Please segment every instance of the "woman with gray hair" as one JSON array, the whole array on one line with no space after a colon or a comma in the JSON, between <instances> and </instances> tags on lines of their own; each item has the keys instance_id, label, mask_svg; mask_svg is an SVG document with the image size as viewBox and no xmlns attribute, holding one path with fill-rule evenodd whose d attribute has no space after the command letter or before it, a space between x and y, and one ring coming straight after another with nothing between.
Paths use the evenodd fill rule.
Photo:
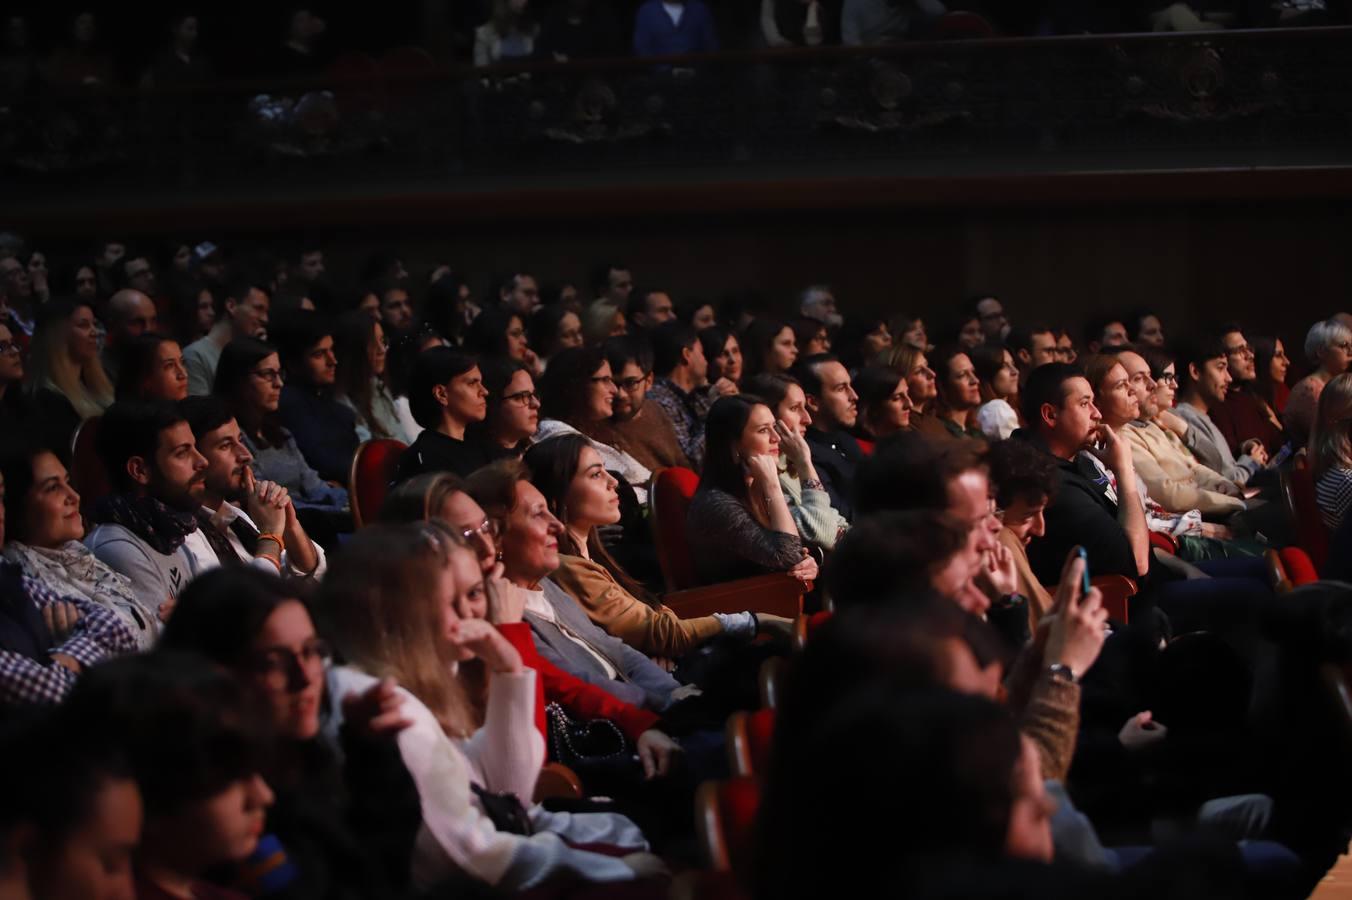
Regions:
<instances>
[{"instance_id":1,"label":"woman with gray hair","mask_svg":"<svg viewBox=\"0 0 1352 900\"><path fill-rule=\"evenodd\" d=\"M1305 341L1305 353L1310 363L1317 366L1316 370L1293 387L1283 418L1288 437L1296 448L1306 445L1310 438L1319 408L1320 393L1333 378L1346 372L1352 362L1352 331L1336 316L1311 326Z\"/></svg>"}]
</instances>

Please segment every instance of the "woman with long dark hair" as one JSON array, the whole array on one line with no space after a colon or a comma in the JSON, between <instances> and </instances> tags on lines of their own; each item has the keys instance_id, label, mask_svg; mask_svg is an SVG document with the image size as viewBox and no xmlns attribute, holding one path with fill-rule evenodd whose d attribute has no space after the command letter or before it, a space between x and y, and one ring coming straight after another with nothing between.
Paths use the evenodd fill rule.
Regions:
<instances>
[{"instance_id":1,"label":"woman with long dark hair","mask_svg":"<svg viewBox=\"0 0 1352 900\"><path fill-rule=\"evenodd\" d=\"M514 359L526 366L536 375L542 370L539 358L528 342L525 320L521 315L505 307L488 308L473 320L465 336L464 349L483 358L497 357Z\"/></svg>"},{"instance_id":2,"label":"woman with long dark hair","mask_svg":"<svg viewBox=\"0 0 1352 900\"><path fill-rule=\"evenodd\" d=\"M706 584L775 571L786 572L808 583L817 576L817 562L807 553L782 490L778 475L779 436L773 411L760 399L739 395L720 398L712 407L706 421L706 462L698 489L690 505L686 525L688 541L701 578Z\"/></svg>"},{"instance_id":3,"label":"woman with long dark hair","mask_svg":"<svg viewBox=\"0 0 1352 900\"><path fill-rule=\"evenodd\" d=\"M743 378L761 373L782 374L790 370L800 355L793 329L781 321L775 319L757 318L750 323L738 338L743 356Z\"/></svg>"},{"instance_id":4,"label":"woman with long dark hair","mask_svg":"<svg viewBox=\"0 0 1352 900\"><path fill-rule=\"evenodd\" d=\"M1019 371L1009 350L1002 346L986 344L975 348L968 354L973 365L980 385L980 398L982 402L975 412L975 424L990 441L1004 440L1020 427L1018 408Z\"/></svg>"},{"instance_id":5,"label":"woman with long dark hair","mask_svg":"<svg viewBox=\"0 0 1352 900\"><path fill-rule=\"evenodd\" d=\"M876 442L897 432L910 429L914 405L911 399L908 380L894 369L876 364L864 367L854 378L853 386L859 396L858 407L857 437Z\"/></svg>"},{"instance_id":6,"label":"woman with long dark hair","mask_svg":"<svg viewBox=\"0 0 1352 900\"><path fill-rule=\"evenodd\" d=\"M349 503L347 491L323 480L304 458L291 435L279 422L277 416L281 390L285 377L277 350L255 338L238 338L224 347L216 372L213 392L227 404L239 424L246 446L254 458L253 467L257 479L278 483L287 489L297 510L312 509L328 512L346 511ZM308 520L305 528L315 536L329 529L315 529Z\"/></svg>"},{"instance_id":7,"label":"woman with long dark hair","mask_svg":"<svg viewBox=\"0 0 1352 900\"><path fill-rule=\"evenodd\" d=\"M1285 383L1290 367L1290 361L1283 343L1279 338L1264 336L1256 336L1249 339L1255 353L1256 375L1254 387L1258 396L1277 416L1279 420L1285 410L1287 401L1290 395L1290 387Z\"/></svg>"},{"instance_id":8,"label":"woman with long dark hair","mask_svg":"<svg viewBox=\"0 0 1352 900\"><path fill-rule=\"evenodd\" d=\"M646 655L676 660L720 634L754 637L762 626L772 627L785 635L791 622L780 617L742 613L682 619L655 598L618 565L599 539L597 529L619 522L620 508L616 480L605 470L600 456L583 435L562 435L532 446L524 458L534 486L543 494L553 515L564 525L560 540L560 566L550 577L580 604L595 624Z\"/></svg>"},{"instance_id":9,"label":"woman with long dark hair","mask_svg":"<svg viewBox=\"0 0 1352 900\"><path fill-rule=\"evenodd\" d=\"M482 359L480 366L484 387L487 392L487 410L484 421L468 425L465 440L480 445L489 461L505 456L521 456L539 427L540 402L531 373L522 363L512 359Z\"/></svg>"},{"instance_id":10,"label":"woman with long dark hair","mask_svg":"<svg viewBox=\"0 0 1352 900\"><path fill-rule=\"evenodd\" d=\"M382 323L359 311L351 311L339 319L334 336L334 347L337 359L336 381L337 397L354 411L359 442L380 438L396 439L406 444L413 440L400 421L395 400L386 380L389 347Z\"/></svg>"},{"instance_id":11,"label":"woman with long dark hair","mask_svg":"<svg viewBox=\"0 0 1352 900\"><path fill-rule=\"evenodd\" d=\"M743 357L738 337L732 332L718 326L700 330L699 336L704 354L709 366L708 379L713 384L723 377L737 385L743 376Z\"/></svg>"}]
</instances>

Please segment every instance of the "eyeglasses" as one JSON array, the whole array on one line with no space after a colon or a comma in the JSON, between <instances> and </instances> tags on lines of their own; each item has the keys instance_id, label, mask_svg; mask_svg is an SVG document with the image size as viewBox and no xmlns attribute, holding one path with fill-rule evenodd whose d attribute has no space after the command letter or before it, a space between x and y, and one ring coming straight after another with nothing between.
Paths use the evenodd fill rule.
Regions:
<instances>
[{"instance_id":1,"label":"eyeglasses","mask_svg":"<svg viewBox=\"0 0 1352 900\"><path fill-rule=\"evenodd\" d=\"M1251 346L1246 343L1226 349L1227 355L1242 356L1253 356L1254 352Z\"/></svg>"},{"instance_id":2,"label":"eyeglasses","mask_svg":"<svg viewBox=\"0 0 1352 900\"><path fill-rule=\"evenodd\" d=\"M283 384L285 381L285 374L283 370L279 369L254 370L251 374L259 380L276 384Z\"/></svg>"},{"instance_id":3,"label":"eyeglasses","mask_svg":"<svg viewBox=\"0 0 1352 900\"><path fill-rule=\"evenodd\" d=\"M530 406L539 402L539 397L537 393L533 391L522 391L502 396L504 403L509 402L516 403L522 406Z\"/></svg>"},{"instance_id":4,"label":"eyeglasses","mask_svg":"<svg viewBox=\"0 0 1352 900\"><path fill-rule=\"evenodd\" d=\"M627 392L632 392L646 382L649 376L646 372L644 375L631 377L613 381L617 387Z\"/></svg>"},{"instance_id":5,"label":"eyeglasses","mask_svg":"<svg viewBox=\"0 0 1352 900\"><path fill-rule=\"evenodd\" d=\"M0 344L0 355L13 354L18 356L21 352L21 346L18 342L12 341L2 341Z\"/></svg>"},{"instance_id":6,"label":"eyeglasses","mask_svg":"<svg viewBox=\"0 0 1352 900\"><path fill-rule=\"evenodd\" d=\"M461 531L460 534L463 540L470 543L477 536L492 538L497 536L498 529L496 523L486 517L481 524L477 527Z\"/></svg>"},{"instance_id":7,"label":"eyeglasses","mask_svg":"<svg viewBox=\"0 0 1352 900\"><path fill-rule=\"evenodd\" d=\"M1176 386L1178 382L1176 374L1170 373L1164 373L1155 379L1157 382L1172 386Z\"/></svg>"},{"instance_id":8,"label":"eyeglasses","mask_svg":"<svg viewBox=\"0 0 1352 900\"><path fill-rule=\"evenodd\" d=\"M604 376L596 376L589 378L592 383L607 385L614 387L616 383L613 377L609 375Z\"/></svg>"},{"instance_id":9,"label":"eyeglasses","mask_svg":"<svg viewBox=\"0 0 1352 900\"><path fill-rule=\"evenodd\" d=\"M322 667L330 661L332 653L328 643L319 637L306 642L299 651L288 648L273 648L257 653L250 661L250 668L273 688L279 690L287 688L296 676L303 675L309 670Z\"/></svg>"}]
</instances>

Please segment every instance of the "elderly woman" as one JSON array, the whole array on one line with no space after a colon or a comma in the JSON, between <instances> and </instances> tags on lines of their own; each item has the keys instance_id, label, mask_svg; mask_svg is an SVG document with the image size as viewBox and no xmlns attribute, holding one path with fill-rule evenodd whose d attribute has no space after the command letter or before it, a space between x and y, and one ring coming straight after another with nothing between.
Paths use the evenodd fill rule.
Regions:
<instances>
[{"instance_id":1,"label":"elderly woman","mask_svg":"<svg viewBox=\"0 0 1352 900\"><path fill-rule=\"evenodd\" d=\"M1304 351L1309 362L1318 368L1292 387L1283 418L1288 437L1296 447L1304 446L1308 442L1317 417L1320 394L1327 383L1335 377L1346 372L1352 362L1352 330L1337 320L1332 318L1317 323L1311 327L1306 337Z\"/></svg>"}]
</instances>

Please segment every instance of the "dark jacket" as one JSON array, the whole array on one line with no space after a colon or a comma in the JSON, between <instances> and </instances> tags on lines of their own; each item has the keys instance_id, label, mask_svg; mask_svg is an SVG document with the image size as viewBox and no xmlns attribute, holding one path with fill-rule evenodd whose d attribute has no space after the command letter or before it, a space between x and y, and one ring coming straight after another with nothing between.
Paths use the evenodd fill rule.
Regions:
<instances>
[{"instance_id":1,"label":"dark jacket","mask_svg":"<svg viewBox=\"0 0 1352 900\"><path fill-rule=\"evenodd\" d=\"M278 412L283 425L290 431L307 462L326 480L347 484L352 460L358 445L354 410L336 399L331 391L317 390L300 384L287 384L282 390Z\"/></svg>"},{"instance_id":2,"label":"dark jacket","mask_svg":"<svg viewBox=\"0 0 1352 900\"><path fill-rule=\"evenodd\" d=\"M498 457L487 452L484 444L455 439L432 429L425 429L400 457L396 477L397 482L428 472L449 471L463 478Z\"/></svg>"},{"instance_id":3,"label":"dark jacket","mask_svg":"<svg viewBox=\"0 0 1352 900\"><path fill-rule=\"evenodd\" d=\"M827 432L810 427L807 431L806 439L810 447L813 464L834 508L847 520L853 520L853 488L856 470L863 458L863 453L854 437L844 431Z\"/></svg>"}]
</instances>

